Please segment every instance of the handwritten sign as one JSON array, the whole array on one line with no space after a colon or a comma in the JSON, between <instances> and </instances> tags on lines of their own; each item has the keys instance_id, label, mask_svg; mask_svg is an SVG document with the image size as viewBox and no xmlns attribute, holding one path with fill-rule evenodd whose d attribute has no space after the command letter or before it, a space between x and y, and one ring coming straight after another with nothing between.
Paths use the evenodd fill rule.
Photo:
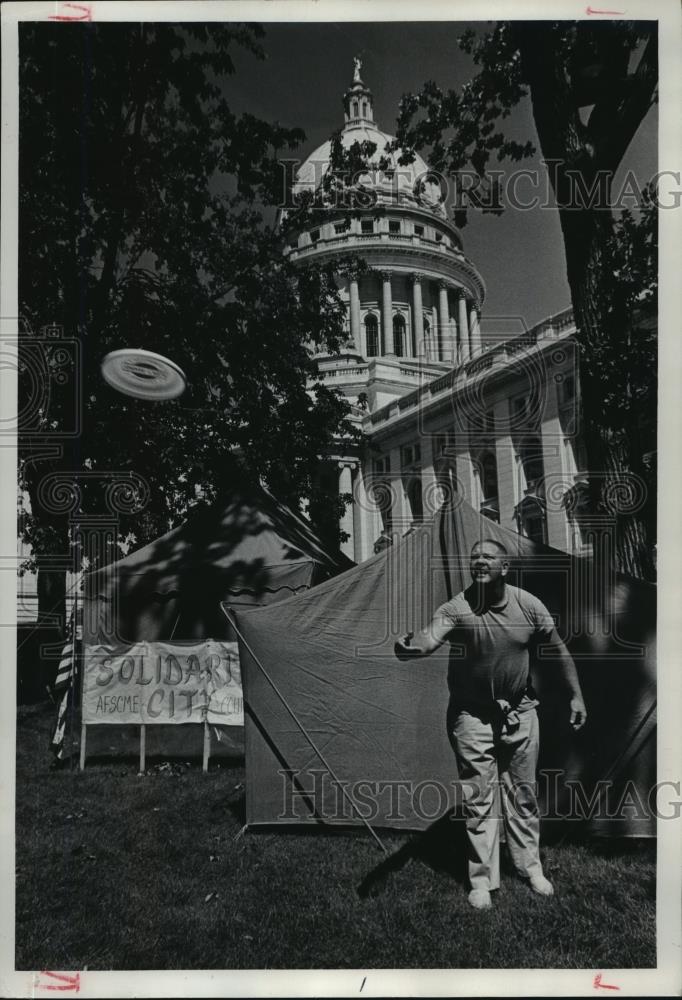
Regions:
<instances>
[{"instance_id":1,"label":"handwritten sign","mask_svg":"<svg viewBox=\"0 0 682 1000\"><path fill-rule=\"evenodd\" d=\"M167 642L140 642L125 648L98 644L85 646L83 680L83 722L93 724L167 724L208 723L232 726L243 726L243 696L239 663L236 643L207 640L196 644L184 644Z\"/></svg>"}]
</instances>

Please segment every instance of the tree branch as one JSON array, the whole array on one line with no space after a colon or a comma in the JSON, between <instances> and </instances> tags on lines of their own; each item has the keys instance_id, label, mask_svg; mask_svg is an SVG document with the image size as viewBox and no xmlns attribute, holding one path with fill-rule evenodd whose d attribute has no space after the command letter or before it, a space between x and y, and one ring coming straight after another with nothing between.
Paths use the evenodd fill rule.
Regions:
<instances>
[{"instance_id":1,"label":"tree branch","mask_svg":"<svg viewBox=\"0 0 682 1000\"><path fill-rule=\"evenodd\" d=\"M561 163L556 175L560 181L566 170L586 170L594 153L586 128L581 121L570 76L567 68L565 54L560 49L561 38L552 22L522 22L513 26L514 36L521 55L524 76L530 87L533 114L543 155L546 161L555 160Z\"/></svg>"},{"instance_id":2,"label":"tree branch","mask_svg":"<svg viewBox=\"0 0 682 1000\"><path fill-rule=\"evenodd\" d=\"M599 167L615 172L639 126L655 99L658 77L658 34L652 34L649 38L635 72L625 80L614 81L614 85L595 105L590 116L587 128L598 153Z\"/></svg>"}]
</instances>

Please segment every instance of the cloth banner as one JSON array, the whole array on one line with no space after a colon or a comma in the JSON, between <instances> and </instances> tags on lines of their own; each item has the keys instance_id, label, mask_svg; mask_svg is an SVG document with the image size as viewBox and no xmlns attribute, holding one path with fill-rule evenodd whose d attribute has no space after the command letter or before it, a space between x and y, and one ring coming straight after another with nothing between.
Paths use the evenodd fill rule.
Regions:
<instances>
[{"instance_id":1,"label":"cloth banner","mask_svg":"<svg viewBox=\"0 0 682 1000\"><path fill-rule=\"evenodd\" d=\"M141 641L126 647L99 644L84 646L83 722L91 724L167 724L208 723L226 726L244 726L243 697L237 643L207 640L197 644Z\"/></svg>"}]
</instances>

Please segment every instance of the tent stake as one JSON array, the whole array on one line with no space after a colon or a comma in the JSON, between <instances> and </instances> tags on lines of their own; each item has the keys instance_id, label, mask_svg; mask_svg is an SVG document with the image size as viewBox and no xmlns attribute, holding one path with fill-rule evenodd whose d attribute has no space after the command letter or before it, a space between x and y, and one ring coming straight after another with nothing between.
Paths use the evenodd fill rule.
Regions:
<instances>
[{"instance_id":1,"label":"tent stake","mask_svg":"<svg viewBox=\"0 0 682 1000\"><path fill-rule=\"evenodd\" d=\"M144 774L146 763L146 724L140 724L140 730L139 773Z\"/></svg>"},{"instance_id":2,"label":"tent stake","mask_svg":"<svg viewBox=\"0 0 682 1000\"><path fill-rule=\"evenodd\" d=\"M349 803L352 809L368 830L384 854L388 855L388 850L367 820L362 814L354 801L347 791L344 785L337 777L330 765L312 740L278 688L267 672L241 632L231 614L223 606L223 611L236 633L290 715L313 751L324 765L328 772L340 788L345 798Z\"/></svg>"}]
</instances>

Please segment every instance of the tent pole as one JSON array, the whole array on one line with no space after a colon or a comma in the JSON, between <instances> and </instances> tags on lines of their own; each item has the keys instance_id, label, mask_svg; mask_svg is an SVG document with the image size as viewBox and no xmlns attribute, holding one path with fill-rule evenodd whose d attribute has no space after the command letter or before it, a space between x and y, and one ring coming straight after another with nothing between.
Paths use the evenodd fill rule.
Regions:
<instances>
[{"instance_id":1,"label":"tent pole","mask_svg":"<svg viewBox=\"0 0 682 1000\"><path fill-rule=\"evenodd\" d=\"M80 681L80 702L81 730L80 749L79 770L84 772L86 755L86 736L87 726L84 719L85 673L85 652L84 648L85 644L84 639L81 640L81 654L82 652L80 677L76 672L76 640L78 628L77 618L74 618L73 630L73 676L74 694L76 682ZM81 574L80 584L82 587L82 572ZM75 698L72 698L72 704L75 703ZM76 591L76 601L78 593Z\"/></svg>"},{"instance_id":2,"label":"tent pole","mask_svg":"<svg viewBox=\"0 0 682 1000\"><path fill-rule=\"evenodd\" d=\"M78 613L78 594L82 587L82 571L81 571L75 595L74 620L74 625L72 651L72 668L73 672L71 697L67 705L68 719L65 712L65 720L64 737L66 737L67 727L69 731L69 739L72 743L75 731L76 703L77 684L81 684L81 719L82 721L83 685L84 687L83 669L84 663L82 626L80 634L80 647L78 643L79 624ZM70 753L69 756L69 766L72 771L74 764ZM80 664L77 658L77 651L80 651L81 657ZM83 611L81 605L81 627L82 625Z\"/></svg>"},{"instance_id":3,"label":"tent pole","mask_svg":"<svg viewBox=\"0 0 682 1000\"><path fill-rule=\"evenodd\" d=\"M388 855L388 850L372 827L360 811L352 798L348 793L343 783L339 780L331 767L321 752L314 743L286 700L259 660L240 630L231 614L223 607L223 612L255 662L298 727L307 742L339 787L352 809L365 826L384 853Z\"/></svg>"},{"instance_id":4,"label":"tent pole","mask_svg":"<svg viewBox=\"0 0 682 1000\"><path fill-rule=\"evenodd\" d=\"M171 632L169 641L173 639L175 634L175 631L179 622L181 615L180 611L177 616L172 629Z\"/></svg>"},{"instance_id":5,"label":"tent pole","mask_svg":"<svg viewBox=\"0 0 682 1000\"><path fill-rule=\"evenodd\" d=\"M140 724L140 738L139 761L139 770L140 774L144 774L146 763L146 724Z\"/></svg>"},{"instance_id":6,"label":"tent pole","mask_svg":"<svg viewBox=\"0 0 682 1000\"><path fill-rule=\"evenodd\" d=\"M210 734L209 725L206 719L204 721L203 758L202 768L203 772L207 772L208 768L210 751Z\"/></svg>"}]
</instances>

